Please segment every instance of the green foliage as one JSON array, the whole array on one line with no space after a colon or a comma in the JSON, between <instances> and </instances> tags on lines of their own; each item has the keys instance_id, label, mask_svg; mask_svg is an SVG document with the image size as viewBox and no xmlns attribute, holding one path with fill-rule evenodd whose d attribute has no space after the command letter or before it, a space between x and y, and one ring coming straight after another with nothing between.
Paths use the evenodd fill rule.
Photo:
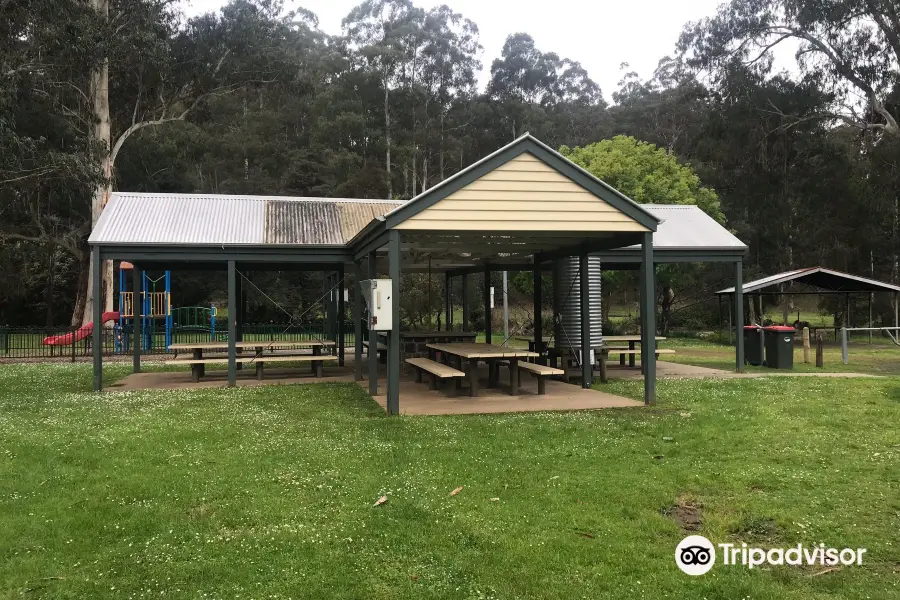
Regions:
<instances>
[{"instance_id":1,"label":"green foliage","mask_svg":"<svg viewBox=\"0 0 900 600\"><path fill-rule=\"evenodd\" d=\"M714 190L702 185L699 178L690 166L680 164L674 155L652 144L621 135L583 147L570 148L565 145L559 150L565 157L579 165L606 183L639 203L696 205L719 222L724 222L724 216L721 210L719 198Z\"/></svg>"}]
</instances>

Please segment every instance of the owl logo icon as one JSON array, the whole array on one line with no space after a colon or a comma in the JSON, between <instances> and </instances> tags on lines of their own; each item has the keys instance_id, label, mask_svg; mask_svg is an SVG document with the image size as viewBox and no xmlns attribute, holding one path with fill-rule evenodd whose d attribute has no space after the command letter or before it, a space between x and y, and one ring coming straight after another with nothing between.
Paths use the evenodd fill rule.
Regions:
<instances>
[{"instance_id":1,"label":"owl logo icon","mask_svg":"<svg viewBox=\"0 0 900 600\"><path fill-rule=\"evenodd\" d=\"M677 566L685 573L689 575L696 576L707 573L715 564L715 552L714 545L707 538L697 535L693 535L685 538L677 545L675 552L675 561Z\"/></svg>"}]
</instances>

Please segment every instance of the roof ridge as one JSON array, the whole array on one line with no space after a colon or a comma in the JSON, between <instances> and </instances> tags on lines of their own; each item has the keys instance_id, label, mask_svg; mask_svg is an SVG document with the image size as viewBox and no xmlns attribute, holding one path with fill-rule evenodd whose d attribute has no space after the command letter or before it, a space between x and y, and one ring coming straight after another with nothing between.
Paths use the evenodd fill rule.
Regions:
<instances>
[{"instance_id":1,"label":"roof ridge","mask_svg":"<svg viewBox=\"0 0 900 600\"><path fill-rule=\"evenodd\" d=\"M365 204L392 204L399 205L406 202L402 200L374 199L364 198L343 198L321 197L265 195L243 194L224 194L193 192L137 192L117 191L112 193L113 196L136 197L146 198L151 197L173 197L213 199L225 201L269 201L302 202L352 203Z\"/></svg>"}]
</instances>

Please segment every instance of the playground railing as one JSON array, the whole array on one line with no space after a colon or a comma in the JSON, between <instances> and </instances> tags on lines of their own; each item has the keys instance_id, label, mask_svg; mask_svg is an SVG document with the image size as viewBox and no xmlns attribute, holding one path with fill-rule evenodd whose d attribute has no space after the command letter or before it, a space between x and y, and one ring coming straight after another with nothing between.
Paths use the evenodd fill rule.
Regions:
<instances>
[{"instance_id":1,"label":"playground railing","mask_svg":"<svg viewBox=\"0 0 900 600\"><path fill-rule=\"evenodd\" d=\"M66 336L71 340L79 328L69 326L41 327L0 326L0 359L41 359L45 358L62 359L68 359L74 362L80 358L92 356L93 339L91 335L72 343L44 344L47 338ZM115 333L112 328L102 328L101 333L103 351L104 355L112 355L115 351Z\"/></svg>"},{"instance_id":2,"label":"playground railing","mask_svg":"<svg viewBox=\"0 0 900 600\"><path fill-rule=\"evenodd\" d=\"M73 343L43 344L46 338L68 335L70 341L78 328L69 326L45 327L0 326L0 359L67 359L73 362L92 356L93 339L90 335ZM288 340L307 341L327 339L331 338L322 322L306 323L249 323L242 326L244 341L267 340ZM133 324L121 328L116 324L101 329L102 347L104 356L131 354L132 349ZM221 319L217 322L215 334L195 327L185 328L173 325L172 343L193 343L207 341L228 342L228 323L226 319ZM142 354L147 355L167 354L165 324L157 321L152 327L143 330ZM344 324L345 346L352 349L354 329L352 321Z\"/></svg>"}]
</instances>

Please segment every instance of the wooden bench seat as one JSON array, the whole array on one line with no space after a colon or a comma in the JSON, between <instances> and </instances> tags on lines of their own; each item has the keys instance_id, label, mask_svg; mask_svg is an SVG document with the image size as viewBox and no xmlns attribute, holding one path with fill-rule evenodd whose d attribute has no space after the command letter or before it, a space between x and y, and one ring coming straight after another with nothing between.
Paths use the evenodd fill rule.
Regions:
<instances>
[{"instance_id":1,"label":"wooden bench seat","mask_svg":"<svg viewBox=\"0 0 900 600\"><path fill-rule=\"evenodd\" d=\"M605 348L602 350L609 354L632 355L638 356L642 353L640 349L618 348ZM673 349L668 349L656 348L655 353L657 356L661 354L674 354L677 352Z\"/></svg>"},{"instance_id":2,"label":"wooden bench seat","mask_svg":"<svg viewBox=\"0 0 900 600\"><path fill-rule=\"evenodd\" d=\"M332 355L305 355L241 355L236 357L236 363L256 363L256 376L260 381L263 377L264 363L279 362L310 362L316 377L323 377L323 362L328 361L337 361L339 357ZM199 358L178 358L165 361L166 365L190 365L192 370L192 381L198 382L202 373L202 366L209 364L228 364L229 360L227 357Z\"/></svg>"},{"instance_id":3,"label":"wooden bench seat","mask_svg":"<svg viewBox=\"0 0 900 600\"><path fill-rule=\"evenodd\" d=\"M426 358L409 358L404 361L416 368L416 382L422 383L422 373L426 371L429 375L429 389L434 390L439 389L438 380L451 379L450 395L455 395L459 388L460 379L465 377L465 373L454 368L433 360Z\"/></svg>"},{"instance_id":4,"label":"wooden bench seat","mask_svg":"<svg viewBox=\"0 0 900 600\"><path fill-rule=\"evenodd\" d=\"M524 370L530 373L537 379L538 385L538 395L545 395L545 382L548 377L554 376L565 375L565 370L537 363L523 362L519 362L518 366L520 370Z\"/></svg>"}]
</instances>

